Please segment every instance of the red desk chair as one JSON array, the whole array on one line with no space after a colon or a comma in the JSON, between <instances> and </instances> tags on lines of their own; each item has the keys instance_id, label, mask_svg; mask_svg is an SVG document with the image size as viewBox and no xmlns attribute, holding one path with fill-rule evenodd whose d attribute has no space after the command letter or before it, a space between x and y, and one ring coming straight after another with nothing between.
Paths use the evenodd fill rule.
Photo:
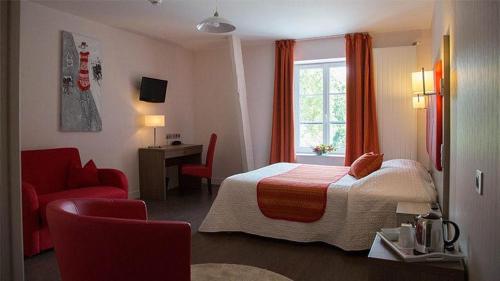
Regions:
<instances>
[{"instance_id":1,"label":"red desk chair","mask_svg":"<svg viewBox=\"0 0 500 281\"><path fill-rule=\"evenodd\" d=\"M148 221L146 207L143 201L118 199L66 199L50 202L47 207L47 216L49 228L53 242L62 280L67 281L109 281L113 280L126 281L146 280L151 281L190 281L191 232L189 223L184 222Z\"/></svg>"},{"instance_id":2,"label":"red desk chair","mask_svg":"<svg viewBox=\"0 0 500 281\"><path fill-rule=\"evenodd\" d=\"M181 174L191 176L203 178L207 179L209 194L212 194L211 177L212 179L212 170L215 147L217 139L217 134L212 133L206 157L206 164L197 165L191 164L182 165L181 170Z\"/></svg>"}]
</instances>

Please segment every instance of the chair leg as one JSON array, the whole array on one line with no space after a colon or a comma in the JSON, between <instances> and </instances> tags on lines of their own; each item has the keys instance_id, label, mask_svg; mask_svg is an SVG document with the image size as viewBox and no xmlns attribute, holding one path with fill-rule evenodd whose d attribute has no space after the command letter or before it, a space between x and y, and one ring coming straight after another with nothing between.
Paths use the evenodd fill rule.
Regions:
<instances>
[{"instance_id":1,"label":"chair leg","mask_svg":"<svg viewBox=\"0 0 500 281\"><path fill-rule=\"evenodd\" d=\"M208 190L210 195L212 195L212 187L211 178L207 178Z\"/></svg>"}]
</instances>

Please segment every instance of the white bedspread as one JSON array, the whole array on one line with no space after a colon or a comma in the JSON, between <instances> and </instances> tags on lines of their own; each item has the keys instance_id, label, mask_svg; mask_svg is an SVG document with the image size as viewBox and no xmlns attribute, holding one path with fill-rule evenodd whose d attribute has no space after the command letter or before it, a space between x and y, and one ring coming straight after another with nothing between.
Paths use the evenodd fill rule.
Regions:
<instances>
[{"instance_id":1,"label":"white bedspread","mask_svg":"<svg viewBox=\"0 0 500 281\"><path fill-rule=\"evenodd\" d=\"M434 202L436 198L436 192L430 176L420 163L410 160L398 160L384 161L381 169L362 179L357 180L348 174L335 183L330 185L327 194L327 205L323 217L318 221L306 223L272 219L263 215L258 206L256 192L257 184L261 179L291 170L299 164L279 163L249 172L232 176L228 178L222 183L217 196L199 231L206 232L238 231L268 237L301 242L309 242L320 241L337 246L345 250L360 250L369 249L376 231L383 227L396 227L396 209L398 201L415 202Z\"/></svg>"}]
</instances>

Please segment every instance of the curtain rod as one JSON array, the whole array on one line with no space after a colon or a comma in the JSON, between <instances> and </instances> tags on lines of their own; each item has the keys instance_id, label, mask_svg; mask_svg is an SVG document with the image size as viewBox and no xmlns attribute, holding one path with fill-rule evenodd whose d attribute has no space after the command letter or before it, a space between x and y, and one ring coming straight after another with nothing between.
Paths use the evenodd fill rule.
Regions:
<instances>
[{"instance_id":1,"label":"curtain rod","mask_svg":"<svg viewBox=\"0 0 500 281\"><path fill-rule=\"evenodd\" d=\"M346 35L344 34L340 34L338 35L324 36L314 37L308 38L296 39L294 40L298 42L303 41L309 41L316 40L327 39L342 38Z\"/></svg>"}]
</instances>

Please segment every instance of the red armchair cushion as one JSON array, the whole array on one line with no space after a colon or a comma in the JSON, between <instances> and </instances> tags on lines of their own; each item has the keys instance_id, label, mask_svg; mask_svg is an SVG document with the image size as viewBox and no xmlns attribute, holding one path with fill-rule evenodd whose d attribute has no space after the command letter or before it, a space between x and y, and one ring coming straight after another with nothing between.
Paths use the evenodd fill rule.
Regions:
<instances>
[{"instance_id":1,"label":"red armchair cushion","mask_svg":"<svg viewBox=\"0 0 500 281\"><path fill-rule=\"evenodd\" d=\"M98 173L98 170L93 160L89 160L84 167L80 167L76 166L71 167L69 171L68 182L67 184L68 188L75 188L95 186L101 185L100 184Z\"/></svg>"},{"instance_id":2,"label":"red armchair cushion","mask_svg":"<svg viewBox=\"0 0 500 281\"><path fill-rule=\"evenodd\" d=\"M40 195L38 199L40 208L40 213L43 225L46 225L46 207L50 202L61 199L76 198L94 198L117 199L127 199L127 192L124 190L119 188L107 186L95 186L93 187L89 187L73 189L63 191L59 192L42 195Z\"/></svg>"}]
</instances>

